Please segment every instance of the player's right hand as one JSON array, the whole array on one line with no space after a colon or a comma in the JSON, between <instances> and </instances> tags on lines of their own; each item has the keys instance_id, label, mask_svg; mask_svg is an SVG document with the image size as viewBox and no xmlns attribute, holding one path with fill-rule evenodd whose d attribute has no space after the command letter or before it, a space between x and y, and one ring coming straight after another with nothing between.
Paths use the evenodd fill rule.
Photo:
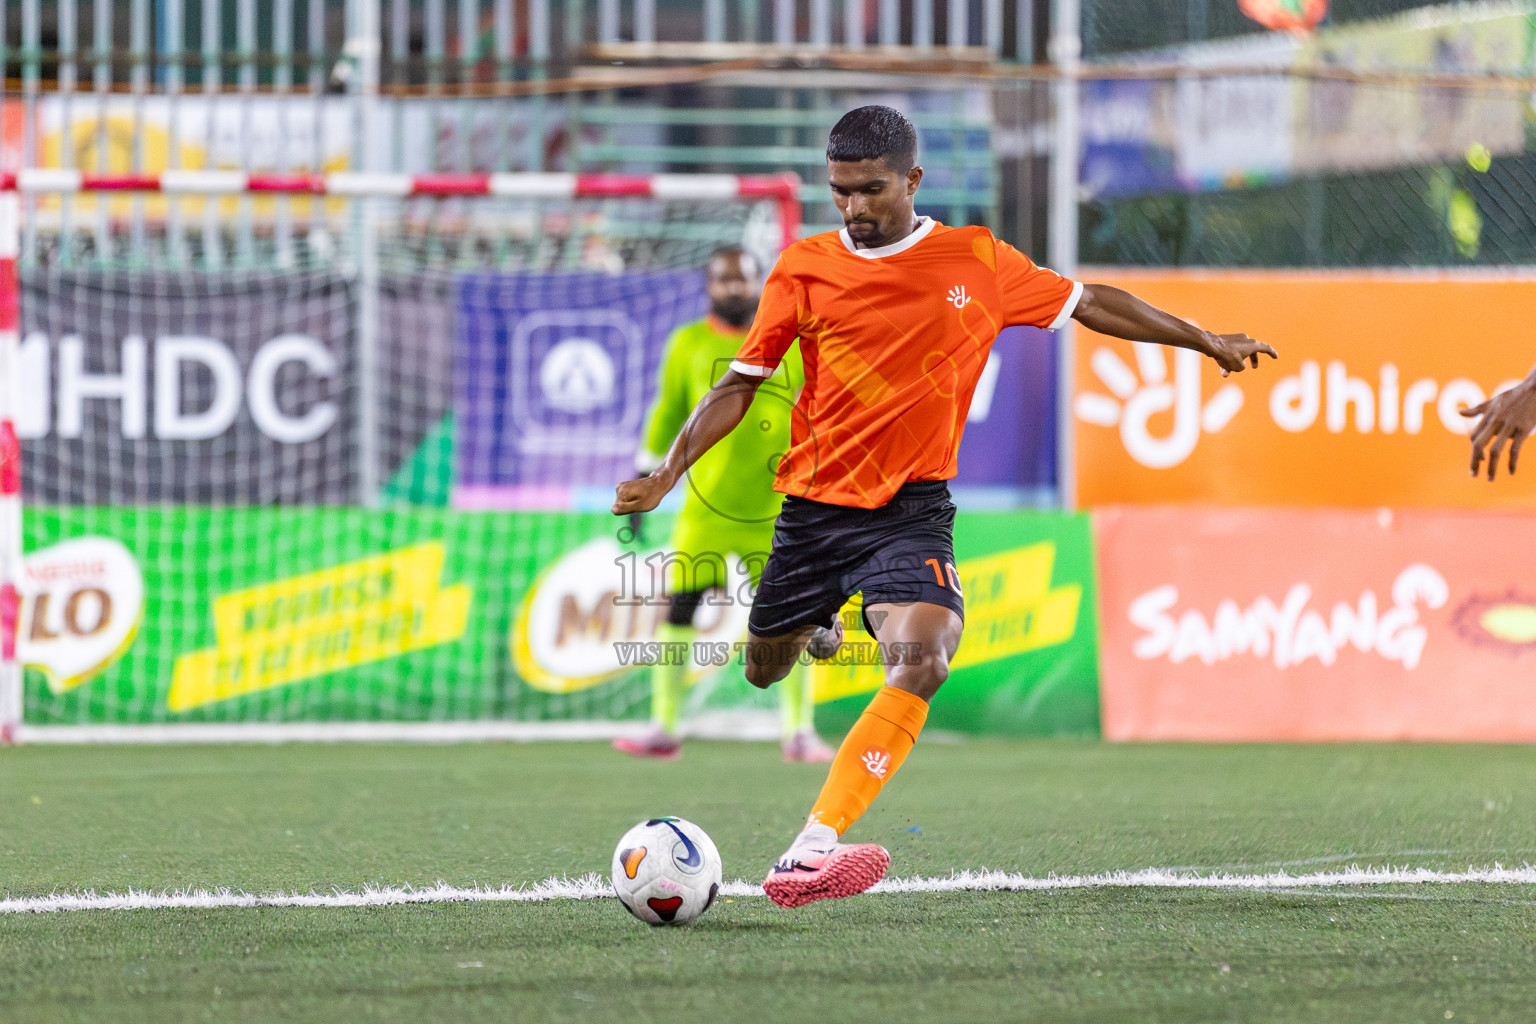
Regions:
<instances>
[{"instance_id":1,"label":"player's right hand","mask_svg":"<svg viewBox=\"0 0 1536 1024\"><path fill-rule=\"evenodd\" d=\"M623 515L654 510L672 487L659 473L637 479L627 480L616 487L616 500L610 511L616 515Z\"/></svg>"},{"instance_id":2,"label":"player's right hand","mask_svg":"<svg viewBox=\"0 0 1536 1024\"><path fill-rule=\"evenodd\" d=\"M1471 476L1477 477L1488 444L1492 441L1492 448L1486 452L1488 460L1487 479L1493 482L1504 446L1509 445L1508 473L1515 473L1519 453L1525 440L1536 427L1536 375L1482 403L1459 411L1465 417L1483 417L1472 433Z\"/></svg>"},{"instance_id":3,"label":"player's right hand","mask_svg":"<svg viewBox=\"0 0 1536 1024\"><path fill-rule=\"evenodd\" d=\"M1259 354L1264 353L1273 358L1278 358L1278 354L1270 345L1256 341L1245 334L1207 334L1207 342L1210 349L1209 354L1220 366L1224 377L1234 372L1241 372L1249 363L1256 370L1259 364Z\"/></svg>"}]
</instances>

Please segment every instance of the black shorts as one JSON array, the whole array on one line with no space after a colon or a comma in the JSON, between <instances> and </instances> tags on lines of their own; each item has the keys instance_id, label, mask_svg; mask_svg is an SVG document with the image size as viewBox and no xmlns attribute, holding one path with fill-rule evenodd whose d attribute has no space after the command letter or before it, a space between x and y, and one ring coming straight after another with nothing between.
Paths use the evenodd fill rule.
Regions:
<instances>
[{"instance_id":1,"label":"black shorts","mask_svg":"<svg viewBox=\"0 0 1536 1024\"><path fill-rule=\"evenodd\" d=\"M887 505L873 509L833 505L793 496L786 497L776 524L773 543L750 613L749 632L758 637L778 637L806 625L830 627L850 595L862 591L864 607L879 603L931 603L950 608L963 618L964 604L954 563L952 535L956 510L945 481L920 481L905 483Z\"/></svg>"}]
</instances>

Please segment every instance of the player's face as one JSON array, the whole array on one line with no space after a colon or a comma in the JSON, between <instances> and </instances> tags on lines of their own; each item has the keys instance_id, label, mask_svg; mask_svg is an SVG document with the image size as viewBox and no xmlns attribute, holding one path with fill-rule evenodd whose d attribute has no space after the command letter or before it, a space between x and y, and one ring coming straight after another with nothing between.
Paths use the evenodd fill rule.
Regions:
<instances>
[{"instance_id":1,"label":"player's face","mask_svg":"<svg viewBox=\"0 0 1536 1024\"><path fill-rule=\"evenodd\" d=\"M762 287L761 277L755 259L748 255L722 254L711 261L707 273L707 292L713 314L734 327L746 327L751 323L757 307Z\"/></svg>"},{"instance_id":2,"label":"player's face","mask_svg":"<svg viewBox=\"0 0 1536 1024\"><path fill-rule=\"evenodd\" d=\"M829 161L829 185L834 201L842 216L850 238L859 246L878 247L900 240L912 231L915 220L913 208L915 193L923 175L921 167L915 167L903 175L887 166L882 160L865 160L856 162Z\"/></svg>"}]
</instances>

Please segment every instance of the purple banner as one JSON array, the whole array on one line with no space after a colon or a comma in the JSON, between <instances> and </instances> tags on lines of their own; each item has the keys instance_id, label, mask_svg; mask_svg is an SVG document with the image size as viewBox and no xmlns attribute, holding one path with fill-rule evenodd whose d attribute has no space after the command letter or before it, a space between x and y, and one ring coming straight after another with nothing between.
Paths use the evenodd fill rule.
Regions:
<instances>
[{"instance_id":1,"label":"purple banner","mask_svg":"<svg viewBox=\"0 0 1536 1024\"><path fill-rule=\"evenodd\" d=\"M455 358L455 395L458 414L456 506L470 508L572 508L574 492L591 487L607 488L633 474L634 459L667 335L677 326L703 315L706 307L703 276L698 270L615 274L598 273L469 275L460 283Z\"/></svg>"},{"instance_id":2,"label":"purple banner","mask_svg":"<svg viewBox=\"0 0 1536 1024\"><path fill-rule=\"evenodd\" d=\"M955 486L1039 490L1054 487L1056 454L1055 404L1056 400L1056 339L1051 333L1034 328L1018 327L1006 329L998 336L974 396L959 454Z\"/></svg>"},{"instance_id":3,"label":"purple banner","mask_svg":"<svg viewBox=\"0 0 1536 1024\"><path fill-rule=\"evenodd\" d=\"M666 339L674 328L703 314L706 301L701 273L468 275L459 284L453 380L457 413L455 506L462 508L511 509L607 507L614 483L629 477ZM1055 340L1047 331L1014 327L1000 334L972 401L955 486L993 491L1000 505L1032 500L1055 484Z\"/></svg>"}]
</instances>

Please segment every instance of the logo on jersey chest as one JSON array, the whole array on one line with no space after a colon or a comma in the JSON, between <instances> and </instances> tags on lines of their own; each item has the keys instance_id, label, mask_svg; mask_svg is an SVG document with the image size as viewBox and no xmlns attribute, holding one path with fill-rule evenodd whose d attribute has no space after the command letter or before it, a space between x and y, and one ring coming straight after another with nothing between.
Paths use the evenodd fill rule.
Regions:
<instances>
[{"instance_id":1,"label":"logo on jersey chest","mask_svg":"<svg viewBox=\"0 0 1536 1024\"><path fill-rule=\"evenodd\" d=\"M958 309L962 309L971 301L971 297L967 293L963 285L951 287L947 295L947 300Z\"/></svg>"}]
</instances>

